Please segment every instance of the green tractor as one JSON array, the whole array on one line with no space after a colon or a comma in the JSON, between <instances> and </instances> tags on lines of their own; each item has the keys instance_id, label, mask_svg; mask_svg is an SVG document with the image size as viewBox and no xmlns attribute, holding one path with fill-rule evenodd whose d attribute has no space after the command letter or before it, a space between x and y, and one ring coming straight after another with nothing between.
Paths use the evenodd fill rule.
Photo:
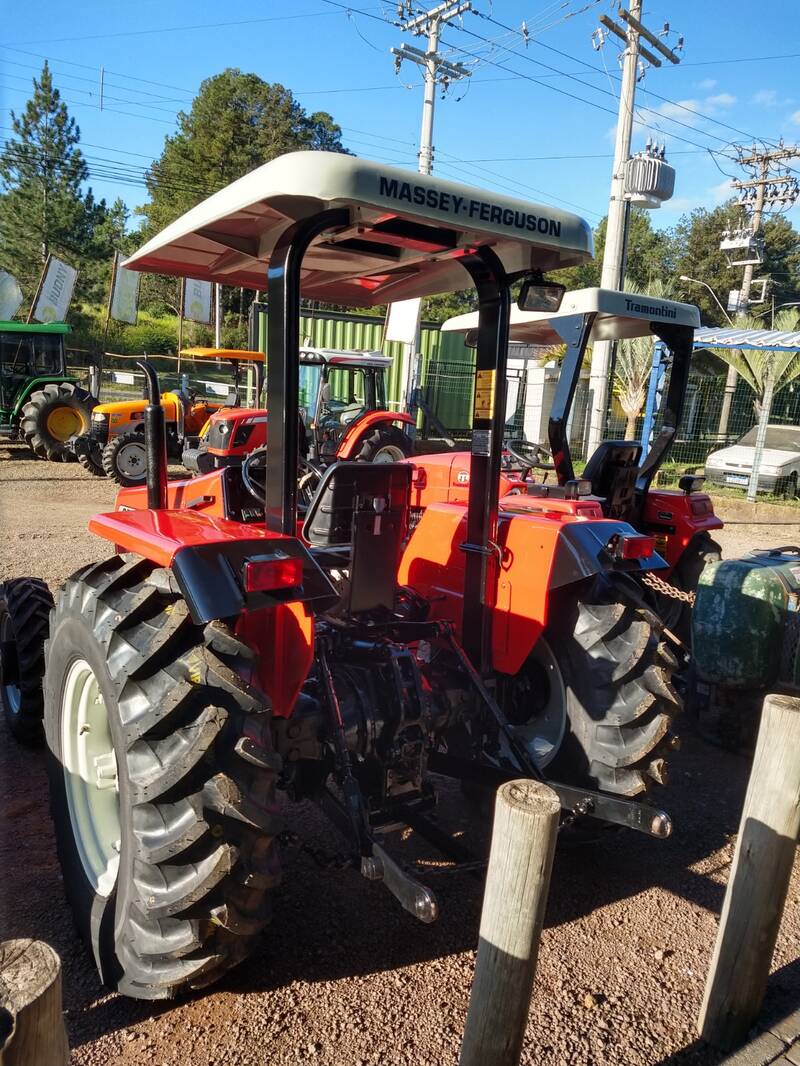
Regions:
<instances>
[{"instance_id":1,"label":"green tractor","mask_svg":"<svg viewBox=\"0 0 800 1066\"><path fill-rule=\"evenodd\" d=\"M67 373L64 338L71 328L64 323L30 324L2 321L0 325L0 438L25 441L37 457L57 461L73 461L75 456L68 443L74 438L89 431L91 423L91 412L97 402L89 392L79 386Z\"/></svg>"}]
</instances>

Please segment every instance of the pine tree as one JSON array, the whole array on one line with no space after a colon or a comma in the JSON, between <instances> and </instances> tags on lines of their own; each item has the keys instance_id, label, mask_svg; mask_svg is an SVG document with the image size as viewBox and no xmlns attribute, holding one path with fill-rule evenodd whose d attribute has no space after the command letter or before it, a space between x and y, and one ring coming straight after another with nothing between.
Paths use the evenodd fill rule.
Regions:
<instances>
[{"instance_id":1,"label":"pine tree","mask_svg":"<svg viewBox=\"0 0 800 1066\"><path fill-rule=\"evenodd\" d=\"M91 237L93 227L106 210L104 200L97 203L81 189L88 176L88 168L79 147L80 132L55 86L46 60L41 76L33 81L33 94L21 115L11 113L13 132L0 156L0 268L8 270L17 277L26 295L30 297L47 256L52 253L77 265Z\"/></svg>"}]
</instances>

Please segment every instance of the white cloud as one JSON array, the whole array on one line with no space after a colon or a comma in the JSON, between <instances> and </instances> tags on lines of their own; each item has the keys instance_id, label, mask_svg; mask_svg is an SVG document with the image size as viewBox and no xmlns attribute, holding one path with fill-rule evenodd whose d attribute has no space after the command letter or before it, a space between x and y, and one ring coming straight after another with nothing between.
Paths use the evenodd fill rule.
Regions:
<instances>
[{"instance_id":1,"label":"white cloud","mask_svg":"<svg viewBox=\"0 0 800 1066\"><path fill-rule=\"evenodd\" d=\"M769 107L775 105L777 98L777 91L773 89L763 89L756 92L752 98L752 102L757 105Z\"/></svg>"},{"instance_id":2,"label":"white cloud","mask_svg":"<svg viewBox=\"0 0 800 1066\"><path fill-rule=\"evenodd\" d=\"M722 203L731 197L733 191L730 178L725 178L723 181L712 187L708 191L715 205Z\"/></svg>"},{"instance_id":3,"label":"white cloud","mask_svg":"<svg viewBox=\"0 0 800 1066\"><path fill-rule=\"evenodd\" d=\"M794 123L800 125L800 110L795 112L790 116L790 120Z\"/></svg>"},{"instance_id":4,"label":"white cloud","mask_svg":"<svg viewBox=\"0 0 800 1066\"><path fill-rule=\"evenodd\" d=\"M736 103L736 97L728 93L723 92L715 95L706 97L704 103L705 109L708 110L720 107L728 107Z\"/></svg>"},{"instance_id":5,"label":"white cloud","mask_svg":"<svg viewBox=\"0 0 800 1066\"><path fill-rule=\"evenodd\" d=\"M698 87L703 90L707 91L713 89L718 83L716 79L707 78L703 80L698 83Z\"/></svg>"}]
</instances>

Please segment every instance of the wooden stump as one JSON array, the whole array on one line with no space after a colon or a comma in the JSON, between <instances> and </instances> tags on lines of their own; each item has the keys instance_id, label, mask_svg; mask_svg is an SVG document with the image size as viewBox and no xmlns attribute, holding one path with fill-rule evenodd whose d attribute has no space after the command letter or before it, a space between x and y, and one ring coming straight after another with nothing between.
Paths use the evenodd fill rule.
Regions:
<instances>
[{"instance_id":1,"label":"wooden stump","mask_svg":"<svg viewBox=\"0 0 800 1066\"><path fill-rule=\"evenodd\" d=\"M68 1066L69 1049L62 1011L61 965L58 954L46 943L27 939L0 942L0 1066Z\"/></svg>"},{"instance_id":2,"label":"wooden stump","mask_svg":"<svg viewBox=\"0 0 800 1066\"><path fill-rule=\"evenodd\" d=\"M459 1066L512 1066L518 1062L528 1015L551 872L561 805L554 791L546 785L529 779L502 784L497 794L490 856L481 919L479 946Z\"/></svg>"},{"instance_id":3,"label":"wooden stump","mask_svg":"<svg viewBox=\"0 0 800 1066\"><path fill-rule=\"evenodd\" d=\"M791 875L800 825L800 697L768 695L764 702L756 749L720 922L720 926L711 963L698 1028L703 1039L727 1051L741 1042L756 1019L762 1004Z\"/></svg>"}]
</instances>

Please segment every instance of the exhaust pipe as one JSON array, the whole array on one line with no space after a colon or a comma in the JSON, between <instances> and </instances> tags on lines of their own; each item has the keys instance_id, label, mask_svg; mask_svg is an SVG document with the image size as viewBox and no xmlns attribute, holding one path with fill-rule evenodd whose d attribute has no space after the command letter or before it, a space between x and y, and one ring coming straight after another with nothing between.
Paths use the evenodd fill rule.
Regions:
<instances>
[{"instance_id":1,"label":"exhaust pipe","mask_svg":"<svg viewBox=\"0 0 800 1066\"><path fill-rule=\"evenodd\" d=\"M146 377L148 403L144 411L144 431L147 468L146 477L148 509L165 509L167 505L167 466L165 414L160 402L160 390L156 370L150 362L145 360L137 362Z\"/></svg>"}]
</instances>

